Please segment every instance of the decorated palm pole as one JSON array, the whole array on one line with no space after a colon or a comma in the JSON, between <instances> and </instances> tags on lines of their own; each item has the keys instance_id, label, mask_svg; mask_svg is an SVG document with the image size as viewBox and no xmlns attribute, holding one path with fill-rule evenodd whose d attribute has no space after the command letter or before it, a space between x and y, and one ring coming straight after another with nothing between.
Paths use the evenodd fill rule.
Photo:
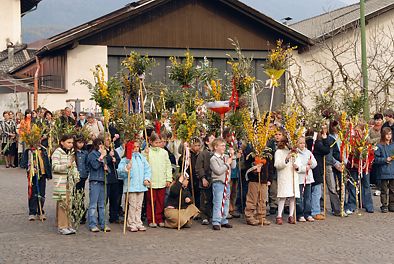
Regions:
<instances>
[{"instance_id":1,"label":"decorated palm pole","mask_svg":"<svg viewBox=\"0 0 394 264\"><path fill-rule=\"evenodd\" d=\"M155 60L147 55L143 56L138 53L133 51L126 59L122 61L122 66L129 70L129 78L123 77L126 88L126 91L124 91L125 102L125 106L127 105L128 111L130 115L130 109L132 105L131 100L129 94L135 83L138 82L138 109L137 113L141 115L142 120L144 137L146 144L147 152L147 159L149 163L149 150L148 146L149 142L146 128L145 101L144 90L146 90L145 85L145 76L147 69L155 65ZM149 189L151 203L152 213L152 223L155 224L154 201L152 183L151 181L151 185ZM129 124L135 127L135 124Z\"/></svg>"},{"instance_id":2,"label":"decorated palm pole","mask_svg":"<svg viewBox=\"0 0 394 264\"><path fill-rule=\"evenodd\" d=\"M43 132L41 128L36 124L31 125L30 121L20 125L19 132L21 139L21 141L25 143L28 149L28 167L27 171L28 187L28 196L29 200L33 195L36 195L38 203L40 218L41 221L43 221L42 214L43 216L42 209L41 196L41 192L39 186L39 181L41 177L40 168L40 159L39 155L40 151L42 134ZM36 190L33 190L33 180L35 179L34 183Z\"/></svg>"},{"instance_id":3,"label":"decorated palm pole","mask_svg":"<svg viewBox=\"0 0 394 264\"><path fill-rule=\"evenodd\" d=\"M289 111L285 115L285 129L287 133L288 143L289 141L289 147L291 155L292 169L292 180L294 199L294 214L295 224L297 219L296 210L296 188L299 188L296 185L296 175L294 167L295 165L295 161L297 157L297 141L302 135L304 131L304 127L300 124L301 116L300 109L296 107L292 106Z\"/></svg>"},{"instance_id":4,"label":"decorated palm pole","mask_svg":"<svg viewBox=\"0 0 394 264\"><path fill-rule=\"evenodd\" d=\"M275 88L277 88L281 85L279 81L285 72L288 66L288 61L291 55L291 52L298 47L293 47L283 48L283 40L277 40L275 49L273 49L269 52L266 64L264 65L265 73L268 77L266 84L267 88L271 89L271 93L269 111L272 112L273 103Z\"/></svg>"},{"instance_id":5,"label":"decorated palm pole","mask_svg":"<svg viewBox=\"0 0 394 264\"><path fill-rule=\"evenodd\" d=\"M261 168L265 165L267 170L267 159L272 161L272 157L271 150L267 146L268 141L273 134L275 134L275 129L270 129L271 117L271 113L267 112L261 115L259 114L263 118L255 120L252 120L250 114L246 108L241 111L242 115L243 125L246 131L246 135L247 139L253 147L253 151L250 155L254 157L255 166L260 168L258 172L258 207L262 207L263 195L261 188ZM263 215L261 215L261 225L263 225ZM268 176L268 172L266 169L266 173Z\"/></svg>"},{"instance_id":6,"label":"decorated palm pole","mask_svg":"<svg viewBox=\"0 0 394 264\"><path fill-rule=\"evenodd\" d=\"M347 112L342 112L340 122L340 128L338 132L338 137L340 141L340 146L341 168L341 195L340 199L341 203L341 217L345 217L345 185L347 180L346 177L346 162L348 161L349 155L351 151L351 145L350 143L352 140L353 123L348 120Z\"/></svg>"}]
</instances>

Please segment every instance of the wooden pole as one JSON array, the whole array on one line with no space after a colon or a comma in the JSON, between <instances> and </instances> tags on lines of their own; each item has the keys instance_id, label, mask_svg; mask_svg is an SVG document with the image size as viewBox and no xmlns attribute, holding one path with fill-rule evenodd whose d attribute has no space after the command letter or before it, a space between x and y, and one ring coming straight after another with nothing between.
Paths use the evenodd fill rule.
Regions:
<instances>
[{"instance_id":1,"label":"wooden pole","mask_svg":"<svg viewBox=\"0 0 394 264\"><path fill-rule=\"evenodd\" d=\"M140 101L141 105L142 117L144 124L144 133L146 144L146 149L148 146L148 138L145 121L144 99L143 94L143 88L142 90L143 84L143 78L139 78L140 91ZM152 189L153 183L153 179L151 180L150 191L151 204L152 216L152 223L155 224L156 224L155 219L154 204L153 187ZM149 163L149 152L147 152L147 159Z\"/></svg>"},{"instance_id":2,"label":"wooden pole","mask_svg":"<svg viewBox=\"0 0 394 264\"><path fill-rule=\"evenodd\" d=\"M179 199L178 212L178 230L180 230L180 215L181 205L182 191L182 187L181 187L179 195ZM185 164L186 147L184 147L183 152L182 158L181 173L180 177L183 177Z\"/></svg>"},{"instance_id":3,"label":"wooden pole","mask_svg":"<svg viewBox=\"0 0 394 264\"><path fill-rule=\"evenodd\" d=\"M296 202L295 187L296 189L295 182L295 176L294 167L295 161L295 157L292 157L292 162L293 166L292 171L292 180L294 199L294 221L295 225L297 221L296 218L297 220L296 206Z\"/></svg>"},{"instance_id":4,"label":"wooden pole","mask_svg":"<svg viewBox=\"0 0 394 264\"><path fill-rule=\"evenodd\" d=\"M326 216L326 156L324 156L323 159L323 213L325 219Z\"/></svg>"},{"instance_id":5,"label":"wooden pole","mask_svg":"<svg viewBox=\"0 0 394 264\"><path fill-rule=\"evenodd\" d=\"M220 116L221 118L221 123L220 134L222 138L223 136L224 124L224 120L225 114L221 114Z\"/></svg>"},{"instance_id":6,"label":"wooden pole","mask_svg":"<svg viewBox=\"0 0 394 264\"><path fill-rule=\"evenodd\" d=\"M269 111L271 114L272 110L273 103L274 93L275 87L272 86L271 88L272 92L271 90L271 95L270 106Z\"/></svg>"},{"instance_id":7,"label":"wooden pole","mask_svg":"<svg viewBox=\"0 0 394 264\"><path fill-rule=\"evenodd\" d=\"M126 225L128 216L128 212L129 196L130 180L131 167L130 170L128 172L127 184L126 197L125 206L124 219L123 234L127 233L126 232ZM130 159L130 164L132 164L132 159Z\"/></svg>"},{"instance_id":8,"label":"wooden pole","mask_svg":"<svg viewBox=\"0 0 394 264\"><path fill-rule=\"evenodd\" d=\"M362 180L363 174L362 161L361 164L361 170L359 174L359 188L358 186L360 195L359 202L360 200L359 208L362 209L363 207L362 191Z\"/></svg>"},{"instance_id":9,"label":"wooden pole","mask_svg":"<svg viewBox=\"0 0 394 264\"><path fill-rule=\"evenodd\" d=\"M39 156L39 152L37 149L35 150L36 158L37 171L36 180L36 186L39 209L41 223L42 222L44 221L42 215L42 208L40 192L39 187L39 182L40 172L39 161L38 154Z\"/></svg>"},{"instance_id":10,"label":"wooden pole","mask_svg":"<svg viewBox=\"0 0 394 264\"><path fill-rule=\"evenodd\" d=\"M344 217L345 215L344 205L345 201L345 175L344 171L345 167L344 162L343 160L341 166L342 167L341 178L341 217Z\"/></svg>"},{"instance_id":11,"label":"wooden pole","mask_svg":"<svg viewBox=\"0 0 394 264\"><path fill-rule=\"evenodd\" d=\"M178 229L179 231L181 227L180 224L180 214L181 210L182 194L182 186L181 186L179 194L179 198L178 213Z\"/></svg>"},{"instance_id":12,"label":"wooden pole","mask_svg":"<svg viewBox=\"0 0 394 264\"><path fill-rule=\"evenodd\" d=\"M240 188L240 192L241 198L240 196L241 206L241 215L244 214L243 199L243 188L242 177L240 163L241 158L239 158L238 161L239 162L238 164L239 180Z\"/></svg>"},{"instance_id":13,"label":"wooden pole","mask_svg":"<svg viewBox=\"0 0 394 264\"><path fill-rule=\"evenodd\" d=\"M193 177L193 172L192 168L191 155L189 155L189 159L190 173L190 180L191 186L192 196L193 202L195 205L195 194L194 190Z\"/></svg>"},{"instance_id":14,"label":"wooden pole","mask_svg":"<svg viewBox=\"0 0 394 264\"><path fill-rule=\"evenodd\" d=\"M145 101L144 103L143 91L142 86L143 88L143 83L142 78L139 79L140 89L140 94L141 106L142 116L144 124L144 132L146 143L147 145L148 143L148 139L146 127L145 120L145 114L144 105Z\"/></svg>"},{"instance_id":15,"label":"wooden pole","mask_svg":"<svg viewBox=\"0 0 394 264\"><path fill-rule=\"evenodd\" d=\"M261 217L260 222L261 220L261 226L263 226L262 204L262 200L261 183L261 172L258 172L258 196L259 194L258 203L258 209L261 213Z\"/></svg>"}]
</instances>

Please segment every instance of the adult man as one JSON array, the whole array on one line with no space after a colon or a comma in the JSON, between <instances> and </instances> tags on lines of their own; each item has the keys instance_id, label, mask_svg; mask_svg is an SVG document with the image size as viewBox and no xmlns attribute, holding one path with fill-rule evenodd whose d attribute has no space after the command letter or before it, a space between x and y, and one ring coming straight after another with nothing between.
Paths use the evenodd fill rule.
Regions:
<instances>
[{"instance_id":1,"label":"adult man","mask_svg":"<svg viewBox=\"0 0 394 264\"><path fill-rule=\"evenodd\" d=\"M67 106L64 110L64 114L60 117L61 123L64 125L68 124L69 125L75 125L75 120L72 116L72 112L70 108L68 107Z\"/></svg>"}]
</instances>

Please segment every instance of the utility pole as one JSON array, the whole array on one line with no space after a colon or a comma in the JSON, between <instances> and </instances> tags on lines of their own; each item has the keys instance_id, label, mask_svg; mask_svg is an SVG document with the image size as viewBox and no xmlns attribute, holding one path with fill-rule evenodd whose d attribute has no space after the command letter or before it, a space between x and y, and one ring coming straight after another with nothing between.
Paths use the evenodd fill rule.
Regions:
<instances>
[{"instance_id":1,"label":"utility pole","mask_svg":"<svg viewBox=\"0 0 394 264\"><path fill-rule=\"evenodd\" d=\"M367 122L370 118L369 104L368 79L367 58L366 41L365 19L365 0L360 0L360 23L361 37L361 41L362 69L362 76L363 98L364 105L363 110L364 118Z\"/></svg>"}]
</instances>

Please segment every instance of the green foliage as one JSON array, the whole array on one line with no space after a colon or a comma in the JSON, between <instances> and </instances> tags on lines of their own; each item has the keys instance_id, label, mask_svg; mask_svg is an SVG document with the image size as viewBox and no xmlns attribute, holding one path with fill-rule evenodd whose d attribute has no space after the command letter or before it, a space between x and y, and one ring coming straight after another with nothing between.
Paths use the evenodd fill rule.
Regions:
<instances>
[{"instance_id":1,"label":"green foliage","mask_svg":"<svg viewBox=\"0 0 394 264\"><path fill-rule=\"evenodd\" d=\"M132 77L133 76L140 76L146 72L149 68L153 67L156 63L156 62L153 58L149 58L149 56L147 55L143 56L140 54L134 51L132 51L128 57L127 55L127 58L123 60L121 64L128 69Z\"/></svg>"},{"instance_id":2,"label":"green foliage","mask_svg":"<svg viewBox=\"0 0 394 264\"><path fill-rule=\"evenodd\" d=\"M243 117L241 112L239 111L241 110L235 110L237 111L233 111L228 114L227 123L228 127L232 130L230 131L234 131L236 138L241 139L239 138L243 138L246 136L245 129L243 123Z\"/></svg>"},{"instance_id":3,"label":"green foliage","mask_svg":"<svg viewBox=\"0 0 394 264\"><path fill-rule=\"evenodd\" d=\"M344 99L344 106L345 110L349 116L354 117L361 115L362 115L363 111L364 102L362 94L355 94L354 96L346 95Z\"/></svg>"},{"instance_id":4,"label":"green foliage","mask_svg":"<svg viewBox=\"0 0 394 264\"><path fill-rule=\"evenodd\" d=\"M216 80L218 77L219 70L217 68L213 67L211 62L206 58L208 57L204 57L204 60L199 63L201 64L196 67L196 71L198 78L201 82L205 84L209 84L212 80Z\"/></svg>"},{"instance_id":5,"label":"green foliage","mask_svg":"<svg viewBox=\"0 0 394 264\"><path fill-rule=\"evenodd\" d=\"M193 79L197 77L197 71L194 67L194 58L191 54L189 50L187 50L185 54L185 58L183 62L180 59L173 56L169 58L171 64L169 67L169 78L173 81L178 83L179 85L184 86L189 86L193 80Z\"/></svg>"}]
</instances>

